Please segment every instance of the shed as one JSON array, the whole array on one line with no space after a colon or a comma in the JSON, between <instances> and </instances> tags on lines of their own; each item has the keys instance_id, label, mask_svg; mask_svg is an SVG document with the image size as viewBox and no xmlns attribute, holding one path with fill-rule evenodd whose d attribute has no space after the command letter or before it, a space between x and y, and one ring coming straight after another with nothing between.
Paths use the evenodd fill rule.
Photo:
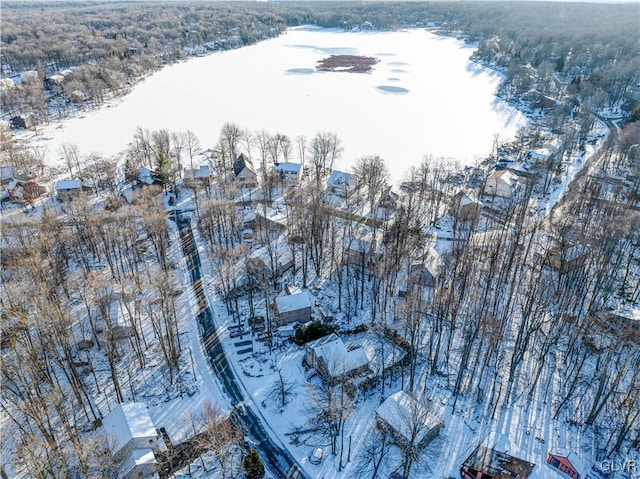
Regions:
<instances>
[{"instance_id":1,"label":"shed","mask_svg":"<svg viewBox=\"0 0 640 479\"><path fill-rule=\"evenodd\" d=\"M33 127L34 123L31 117L15 116L10 118L9 122L12 129L28 129Z\"/></svg>"},{"instance_id":2,"label":"shed","mask_svg":"<svg viewBox=\"0 0 640 479\"><path fill-rule=\"evenodd\" d=\"M587 469L581 459L573 451L565 449L558 449L549 453L547 459L547 463L552 467L556 469L568 477L574 479L585 479L587 476Z\"/></svg>"},{"instance_id":3,"label":"shed","mask_svg":"<svg viewBox=\"0 0 640 479\"><path fill-rule=\"evenodd\" d=\"M276 323L279 325L283 325L295 322L304 323L311 320L311 302L308 293L304 291L303 292L280 296L276 297L274 304L277 317Z\"/></svg>"}]
</instances>

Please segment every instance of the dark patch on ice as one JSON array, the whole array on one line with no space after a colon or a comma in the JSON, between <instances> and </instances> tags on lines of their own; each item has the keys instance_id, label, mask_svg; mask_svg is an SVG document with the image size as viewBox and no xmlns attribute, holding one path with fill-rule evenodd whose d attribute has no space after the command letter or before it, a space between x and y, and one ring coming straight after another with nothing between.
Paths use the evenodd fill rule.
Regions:
<instances>
[{"instance_id":1,"label":"dark patch on ice","mask_svg":"<svg viewBox=\"0 0 640 479\"><path fill-rule=\"evenodd\" d=\"M373 55L376 56L385 56L389 57L396 56L396 54L394 53L377 53Z\"/></svg>"},{"instance_id":2,"label":"dark patch on ice","mask_svg":"<svg viewBox=\"0 0 640 479\"><path fill-rule=\"evenodd\" d=\"M315 69L311 68L294 68L286 71L286 73L291 74L311 74L315 72Z\"/></svg>"},{"instance_id":3,"label":"dark patch on ice","mask_svg":"<svg viewBox=\"0 0 640 479\"><path fill-rule=\"evenodd\" d=\"M409 64L405 62L388 62L388 65L393 66L408 66Z\"/></svg>"},{"instance_id":4,"label":"dark patch on ice","mask_svg":"<svg viewBox=\"0 0 640 479\"><path fill-rule=\"evenodd\" d=\"M386 85L382 85L377 87L378 90L384 93L400 94L404 94L409 92L409 90L401 87Z\"/></svg>"},{"instance_id":5,"label":"dark patch on ice","mask_svg":"<svg viewBox=\"0 0 640 479\"><path fill-rule=\"evenodd\" d=\"M392 82L400 81L400 79L399 78L391 77L387 79L389 80L387 81L394 81Z\"/></svg>"},{"instance_id":6,"label":"dark patch on ice","mask_svg":"<svg viewBox=\"0 0 640 479\"><path fill-rule=\"evenodd\" d=\"M391 72L394 73L407 73L407 71L402 69L392 69Z\"/></svg>"}]
</instances>

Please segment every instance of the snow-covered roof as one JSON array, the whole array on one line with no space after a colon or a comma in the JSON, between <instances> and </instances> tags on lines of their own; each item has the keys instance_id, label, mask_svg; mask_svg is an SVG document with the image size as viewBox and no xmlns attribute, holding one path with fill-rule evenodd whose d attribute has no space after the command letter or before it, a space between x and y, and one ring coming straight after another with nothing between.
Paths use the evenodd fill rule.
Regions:
<instances>
[{"instance_id":1,"label":"snow-covered roof","mask_svg":"<svg viewBox=\"0 0 640 479\"><path fill-rule=\"evenodd\" d=\"M575 470L579 475L580 478L586 478L588 470L583 462L577 455L573 450L562 448L554 450L550 450L549 454L567 458L569 462L573 465Z\"/></svg>"},{"instance_id":2,"label":"snow-covered roof","mask_svg":"<svg viewBox=\"0 0 640 479\"><path fill-rule=\"evenodd\" d=\"M281 269L289 265L293 260L291 250L284 241L275 240L271 242L270 251L268 246L263 246L251 252L249 256L250 261L253 262L257 261L264 267L270 270L271 268L271 258L270 253L273 255L277 269Z\"/></svg>"},{"instance_id":3,"label":"snow-covered roof","mask_svg":"<svg viewBox=\"0 0 640 479\"><path fill-rule=\"evenodd\" d=\"M548 142L543 145L551 149L555 152L557 152L563 145L563 141L559 138L554 138L554 139Z\"/></svg>"},{"instance_id":4,"label":"snow-covered roof","mask_svg":"<svg viewBox=\"0 0 640 479\"><path fill-rule=\"evenodd\" d=\"M17 170L16 166L12 165L10 166L4 166L0 167L0 179L5 180L9 179L17 175Z\"/></svg>"},{"instance_id":5,"label":"snow-covered roof","mask_svg":"<svg viewBox=\"0 0 640 479\"><path fill-rule=\"evenodd\" d=\"M150 185L154 184L156 180L156 173L152 170L146 167L140 167L138 171L138 181L145 184Z\"/></svg>"},{"instance_id":6,"label":"snow-covered roof","mask_svg":"<svg viewBox=\"0 0 640 479\"><path fill-rule=\"evenodd\" d=\"M302 166L300 163L275 163L273 168L277 171L289 172L298 174L301 170Z\"/></svg>"},{"instance_id":7,"label":"snow-covered roof","mask_svg":"<svg viewBox=\"0 0 640 479\"><path fill-rule=\"evenodd\" d=\"M107 434L111 436L115 441L113 452L115 454L128 444L132 440L140 438L156 438L157 434L156 430L145 403L134 402L118 404L103 420L103 426Z\"/></svg>"},{"instance_id":8,"label":"snow-covered roof","mask_svg":"<svg viewBox=\"0 0 640 479\"><path fill-rule=\"evenodd\" d=\"M327 369L327 373L332 377L336 377L344 375L370 364L364 348L360 347L350 350L347 349L341 338L334 333L331 334L310 342L305 346L309 349L313 350L318 358L322 358Z\"/></svg>"},{"instance_id":9,"label":"snow-covered roof","mask_svg":"<svg viewBox=\"0 0 640 479\"><path fill-rule=\"evenodd\" d=\"M546 147L542 147L540 148L535 149L529 151L529 155L532 159L541 160L545 160L547 159L555 153L551 148Z\"/></svg>"},{"instance_id":10,"label":"snow-covered roof","mask_svg":"<svg viewBox=\"0 0 640 479\"><path fill-rule=\"evenodd\" d=\"M205 179L209 177L211 173L211 169L209 165L202 165L196 169L188 169L184 170L184 179Z\"/></svg>"},{"instance_id":11,"label":"snow-covered roof","mask_svg":"<svg viewBox=\"0 0 640 479\"><path fill-rule=\"evenodd\" d=\"M257 174L254 166L252 162L244 153L240 153L235 161L233 166L234 174L237 177L245 168L252 172L252 173Z\"/></svg>"},{"instance_id":12,"label":"snow-covered roof","mask_svg":"<svg viewBox=\"0 0 640 479\"><path fill-rule=\"evenodd\" d=\"M330 175L327 181L327 185L330 187L336 187L344 185L349 186L353 178L352 174L335 170L333 170Z\"/></svg>"},{"instance_id":13,"label":"snow-covered roof","mask_svg":"<svg viewBox=\"0 0 640 479\"><path fill-rule=\"evenodd\" d=\"M507 452L499 445L487 446L484 442L477 447L465 461L463 465L478 471L490 474L495 479L512 479L516 477L521 479L533 478L532 474L536 465L518 457L514 456Z\"/></svg>"},{"instance_id":14,"label":"snow-covered roof","mask_svg":"<svg viewBox=\"0 0 640 479\"><path fill-rule=\"evenodd\" d=\"M14 178L7 184L6 189L9 192L15 188L18 184L19 182L20 181Z\"/></svg>"},{"instance_id":15,"label":"snow-covered roof","mask_svg":"<svg viewBox=\"0 0 640 479\"><path fill-rule=\"evenodd\" d=\"M136 467L151 464L156 464L156 459L153 450L149 448L145 448L141 449L133 449L124 462L120 464L120 477L124 477Z\"/></svg>"},{"instance_id":16,"label":"snow-covered roof","mask_svg":"<svg viewBox=\"0 0 640 479\"><path fill-rule=\"evenodd\" d=\"M280 296L275 299L277 307L279 313L299 311L299 310L311 307L311 302L309 296L307 292L304 291L302 292L284 296Z\"/></svg>"},{"instance_id":17,"label":"snow-covered roof","mask_svg":"<svg viewBox=\"0 0 640 479\"><path fill-rule=\"evenodd\" d=\"M80 189L81 187L82 181L79 179L73 179L69 180L62 180L57 182L56 185L56 190L69 190Z\"/></svg>"},{"instance_id":18,"label":"snow-covered roof","mask_svg":"<svg viewBox=\"0 0 640 479\"><path fill-rule=\"evenodd\" d=\"M343 247L351 251L369 254L372 249L372 242L366 239L362 239L345 236L343 240Z\"/></svg>"},{"instance_id":19,"label":"snow-covered roof","mask_svg":"<svg viewBox=\"0 0 640 479\"><path fill-rule=\"evenodd\" d=\"M440 414L430 413L427 408L403 390L401 390L386 398L376 411L376 414L398 433L406 439L411 440L411 431L418 422L424 424L415 440L418 444L424 435L432 428L441 423Z\"/></svg>"},{"instance_id":20,"label":"snow-covered roof","mask_svg":"<svg viewBox=\"0 0 640 479\"><path fill-rule=\"evenodd\" d=\"M488 177L489 180L498 180L506 182L511 182L517 180L517 176L508 170L497 170L490 174Z\"/></svg>"}]
</instances>

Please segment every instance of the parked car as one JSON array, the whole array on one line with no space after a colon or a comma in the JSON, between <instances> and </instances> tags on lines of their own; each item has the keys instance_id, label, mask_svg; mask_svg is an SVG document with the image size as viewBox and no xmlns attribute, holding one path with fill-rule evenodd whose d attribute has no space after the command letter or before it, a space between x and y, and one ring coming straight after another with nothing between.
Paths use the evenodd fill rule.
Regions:
<instances>
[{"instance_id":1,"label":"parked car","mask_svg":"<svg viewBox=\"0 0 640 479\"><path fill-rule=\"evenodd\" d=\"M323 458L324 454L324 452L322 448L316 448L313 452L309 457L309 462L312 464L316 465L320 464Z\"/></svg>"}]
</instances>

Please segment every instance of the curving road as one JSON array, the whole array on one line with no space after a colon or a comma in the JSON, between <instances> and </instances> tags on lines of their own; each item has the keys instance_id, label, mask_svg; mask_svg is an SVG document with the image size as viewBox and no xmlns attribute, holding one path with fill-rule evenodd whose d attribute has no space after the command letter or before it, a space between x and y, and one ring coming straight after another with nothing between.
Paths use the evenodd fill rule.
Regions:
<instances>
[{"instance_id":1,"label":"curving road","mask_svg":"<svg viewBox=\"0 0 640 479\"><path fill-rule=\"evenodd\" d=\"M289 451L276 444L266 431L262 422L258 416L246 402L244 395L218 337L214 320L213 313L203 288L201 264L190 223L189 217L177 212L175 219L179 229L182 250L186 259L192 285L199 303L199 312L197 319L202 329L202 340L211 366L222 383L225 391L231 399L233 408L232 417L235 422L243 427L254 443L256 448L268 467L278 478L309 479L309 477L300 467ZM174 220L174 214L169 216Z\"/></svg>"}]
</instances>

